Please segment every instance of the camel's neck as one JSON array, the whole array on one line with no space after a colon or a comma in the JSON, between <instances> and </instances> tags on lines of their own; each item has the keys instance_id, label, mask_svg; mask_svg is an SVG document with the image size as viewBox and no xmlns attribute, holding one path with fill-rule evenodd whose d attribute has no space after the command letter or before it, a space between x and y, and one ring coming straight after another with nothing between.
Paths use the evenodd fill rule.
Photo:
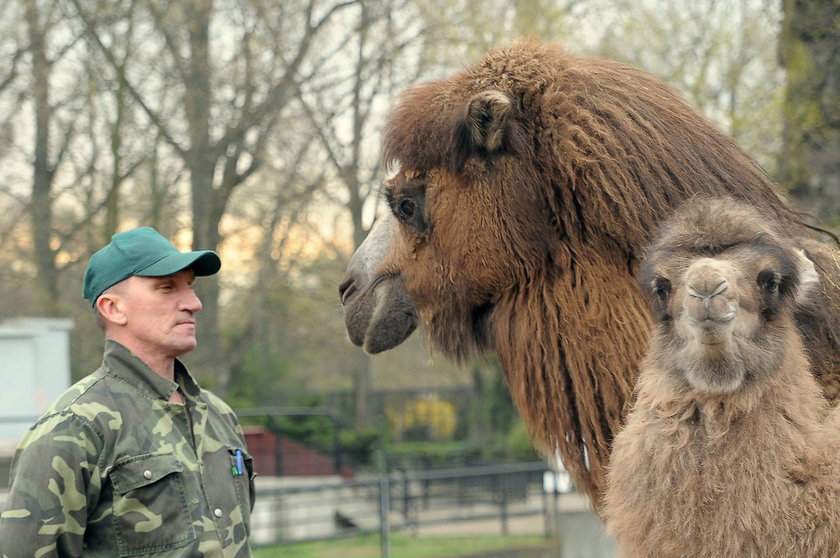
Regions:
<instances>
[{"instance_id":1,"label":"camel's neck","mask_svg":"<svg viewBox=\"0 0 840 558\"><path fill-rule=\"evenodd\" d=\"M819 386L810 371L799 336L790 336L781 365L771 377L748 381L738 392L725 395L709 395L693 390L676 372L666 373L646 363L639 381L636 409L650 419L667 417L674 434L686 438L716 440L723 437L734 438L739 431L757 437L761 431L772 437L770 442L781 447L801 436L810 436L814 428L823 422L826 410L826 403ZM742 442L750 443L749 437L745 437Z\"/></svg>"},{"instance_id":2,"label":"camel's neck","mask_svg":"<svg viewBox=\"0 0 840 558\"><path fill-rule=\"evenodd\" d=\"M536 442L553 453L557 450L580 487L587 491L596 503L604 488L604 470L613 436L621 424L626 404L631 394L650 328L650 319L634 279L627 272L627 261L617 257L614 261L603 254L593 253L577 254L575 265L547 281L536 282L514 293L498 304L494 312L492 331L494 345L507 375L512 397L529 427Z\"/></svg>"}]
</instances>

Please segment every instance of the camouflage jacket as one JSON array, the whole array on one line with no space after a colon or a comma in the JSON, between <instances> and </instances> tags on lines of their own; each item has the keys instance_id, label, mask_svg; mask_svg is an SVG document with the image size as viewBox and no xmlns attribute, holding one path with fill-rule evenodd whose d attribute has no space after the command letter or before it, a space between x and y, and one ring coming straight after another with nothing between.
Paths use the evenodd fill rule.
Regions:
<instances>
[{"instance_id":1,"label":"camouflage jacket","mask_svg":"<svg viewBox=\"0 0 840 558\"><path fill-rule=\"evenodd\" d=\"M67 390L24 436L14 456L10 493L0 520L0 555L9 558L56 557L104 557L144 555L174 557L251 557L248 541L250 515L254 500L252 464L237 417L222 400L198 386L181 363L176 361L176 384L156 374L124 346L107 340L103 364L99 369ZM179 384L188 404L184 405L167 402Z\"/></svg>"}]
</instances>

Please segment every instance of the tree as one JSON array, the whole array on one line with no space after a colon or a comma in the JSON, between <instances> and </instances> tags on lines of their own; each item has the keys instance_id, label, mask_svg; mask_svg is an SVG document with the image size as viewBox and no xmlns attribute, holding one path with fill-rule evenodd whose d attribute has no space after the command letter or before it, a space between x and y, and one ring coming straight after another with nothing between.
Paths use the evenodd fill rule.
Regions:
<instances>
[{"instance_id":1,"label":"tree","mask_svg":"<svg viewBox=\"0 0 840 558\"><path fill-rule=\"evenodd\" d=\"M787 72L784 102L784 120L783 147L780 159L780 179L811 213L836 225L840 220L840 3L835 0L783 0L784 15L779 44L780 58Z\"/></svg>"},{"instance_id":2,"label":"tree","mask_svg":"<svg viewBox=\"0 0 840 558\"><path fill-rule=\"evenodd\" d=\"M373 139L382 120L381 105L399 88L416 78L415 63L403 54L414 45L421 33L406 20L407 6L405 0L361 0L347 36L341 36L336 49L321 49L323 65L328 71L322 72L318 79L310 80L298 90L298 99L326 158L336 193L334 199L347 208L352 226L353 248L360 246L369 229L364 213L377 203L378 186L384 178L377 156L378 144ZM368 409L371 387L371 358L363 353L355 353L350 362L354 386L355 421L358 428L370 427L371 418Z\"/></svg>"},{"instance_id":3,"label":"tree","mask_svg":"<svg viewBox=\"0 0 840 558\"><path fill-rule=\"evenodd\" d=\"M590 11L591 0L522 0L515 2L504 0L484 0L477 10L474 0L414 0L413 5L424 28L423 49L420 62L423 69L438 72L450 72L461 68L466 61L477 59L492 47L501 46L520 36L534 35L546 40L558 40L566 42L571 47L580 50L580 24Z\"/></svg>"},{"instance_id":4,"label":"tree","mask_svg":"<svg viewBox=\"0 0 840 558\"><path fill-rule=\"evenodd\" d=\"M607 3L612 7L602 12L603 34L593 46L597 53L636 66L654 74L680 91L705 115L716 122L761 163L772 170L777 160L781 127L780 105L783 74L779 69L773 48L777 33L778 9L764 2L754 2L707 0L692 2L665 0L639 2L621 0Z\"/></svg>"},{"instance_id":5,"label":"tree","mask_svg":"<svg viewBox=\"0 0 840 558\"><path fill-rule=\"evenodd\" d=\"M60 248L54 227L54 188L56 173L75 136L74 120L65 111L62 118L61 105L71 104L77 91L71 87L69 93L62 96L52 82L56 65L75 44L77 37L70 36L64 40L52 41L61 14L56 5L35 0L25 0L23 7L28 46L31 91L34 116L34 134L32 152L32 175L29 213L40 305L45 315L54 316L59 314L59 271L56 258Z\"/></svg>"},{"instance_id":6,"label":"tree","mask_svg":"<svg viewBox=\"0 0 840 558\"><path fill-rule=\"evenodd\" d=\"M356 2L352 1L330 3L317 1L270 3L254 0L233 1L185 0L176 4L161 0L139 0L137 10L124 7L120 17L84 0L70 0L88 33L101 50L113 72L124 72L126 90L173 152L182 160L189 174L193 249L218 249L224 240L221 224L233 191L251 177L261 165L267 139L282 119L283 113L299 85L311 49L321 30L334 14ZM197 284L204 307L199 317L203 340L195 358L218 392L224 393L230 378L230 364L224 354L219 325L219 284L216 275ZM113 38L123 32L127 19L142 16L144 24L152 30L143 55L125 69L112 48ZM161 96L162 83L166 85L171 96Z\"/></svg>"}]
</instances>

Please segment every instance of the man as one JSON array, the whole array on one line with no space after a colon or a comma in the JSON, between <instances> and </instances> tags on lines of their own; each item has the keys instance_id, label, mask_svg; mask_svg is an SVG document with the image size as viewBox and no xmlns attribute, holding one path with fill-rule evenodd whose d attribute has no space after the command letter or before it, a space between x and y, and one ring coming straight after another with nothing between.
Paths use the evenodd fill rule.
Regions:
<instances>
[{"instance_id":1,"label":"man","mask_svg":"<svg viewBox=\"0 0 840 558\"><path fill-rule=\"evenodd\" d=\"M250 515L254 499L252 464L238 420L230 408L219 398L200 388L177 357L196 348L195 315L203 306L193 290L194 277L216 274L222 263L214 251L182 253L150 227L144 227L114 235L110 243L92 256L84 276L83 295L92 305L106 338L102 367L67 390L24 436L14 456L10 494L0 521L0 554L8 558L99 556L251 557L248 541Z\"/></svg>"}]
</instances>

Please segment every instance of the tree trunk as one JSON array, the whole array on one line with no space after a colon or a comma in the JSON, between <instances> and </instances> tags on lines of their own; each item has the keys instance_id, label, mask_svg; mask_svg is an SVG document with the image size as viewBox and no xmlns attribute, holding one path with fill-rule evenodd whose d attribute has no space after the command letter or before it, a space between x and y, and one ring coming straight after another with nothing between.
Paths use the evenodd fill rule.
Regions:
<instances>
[{"instance_id":1,"label":"tree trunk","mask_svg":"<svg viewBox=\"0 0 840 558\"><path fill-rule=\"evenodd\" d=\"M186 156L190 177L193 226L192 250L219 250L219 221L214 210L214 177L217 160L211 143L210 126L212 100L211 75L212 71L209 58L209 29L214 3L200 0L183 3L184 9L187 13L190 56L188 80L186 84L185 106L190 138L190 147ZM224 395L230 380L230 367L225 355L221 341L219 318L219 284L218 277L200 278L196 287L204 307L197 317L199 321L199 345L194 358L197 374L206 379L212 378L213 389L220 395Z\"/></svg>"},{"instance_id":2,"label":"tree trunk","mask_svg":"<svg viewBox=\"0 0 840 558\"><path fill-rule=\"evenodd\" d=\"M54 316L58 314L58 296L57 273L54 250L51 244L52 222L52 187L54 173L50 162L49 145L52 109L49 103L49 83L51 68L46 52L46 34L40 20L40 15L36 0L29 0L26 4L26 20L32 58L34 107L35 115L35 137L31 207L31 221L37 273L37 283L40 293L39 302L45 315Z\"/></svg>"},{"instance_id":3,"label":"tree trunk","mask_svg":"<svg viewBox=\"0 0 840 558\"><path fill-rule=\"evenodd\" d=\"M784 17L779 44L781 60L787 71L787 84L785 92L783 146L780 163L780 180L805 207L808 211L829 223L840 215L840 24L840 3L836 0L783 0Z\"/></svg>"}]
</instances>

